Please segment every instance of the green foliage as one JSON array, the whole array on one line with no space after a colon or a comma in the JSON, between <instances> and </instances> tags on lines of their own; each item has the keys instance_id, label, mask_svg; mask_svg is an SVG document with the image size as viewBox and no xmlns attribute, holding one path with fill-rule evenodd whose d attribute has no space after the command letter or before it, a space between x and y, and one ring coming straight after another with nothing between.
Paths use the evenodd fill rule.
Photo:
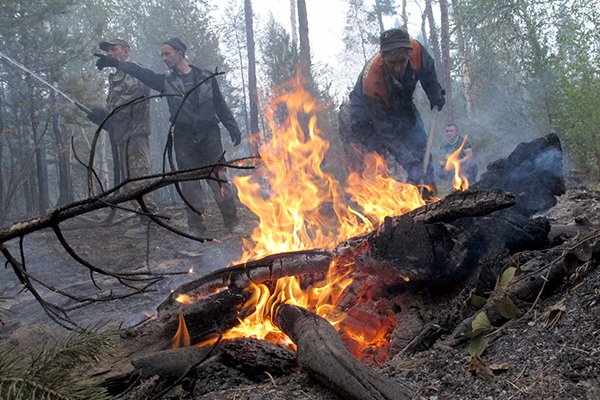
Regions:
<instances>
[{"instance_id":1,"label":"green foliage","mask_svg":"<svg viewBox=\"0 0 600 400\"><path fill-rule=\"evenodd\" d=\"M82 362L97 361L102 357L114 352L111 335L82 332L69 335L49 342L42 349L25 353L17 351L12 348L0 348L0 399L74 399L99 400L112 398L104 389L91 386L91 381L77 373L77 369Z\"/></svg>"},{"instance_id":2,"label":"green foliage","mask_svg":"<svg viewBox=\"0 0 600 400\"><path fill-rule=\"evenodd\" d=\"M260 52L262 56L260 59L264 77L265 86L269 90L285 82L294 77L300 60L298 50L296 46L292 41L290 36L282 25L271 16L260 36L259 43Z\"/></svg>"},{"instance_id":3,"label":"green foliage","mask_svg":"<svg viewBox=\"0 0 600 400\"><path fill-rule=\"evenodd\" d=\"M517 270L517 268L513 267L509 267L504 270L500 276L498 284L498 288L502 289L506 288L513 279Z\"/></svg>"},{"instance_id":4,"label":"green foliage","mask_svg":"<svg viewBox=\"0 0 600 400\"><path fill-rule=\"evenodd\" d=\"M595 3L574 1L558 21L556 35L557 51L550 64L558 80L550 100L550 104L558 131L563 134L565 147L568 153L575 174L581 177L588 177L588 182L597 182L600 178L600 110L600 74L598 68L600 64L600 53L598 48L600 41L600 11Z\"/></svg>"},{"instance_id":5,"label":"green foliage","mask_svg":"<svg viewBox=\"0 0 600 400\"><path fill-rule=\"evenodd\" d=\"M483 336L478 336L473 338L469 341L469 345L467 350L470 355L473 356L481 356L485 350L489 342L487 338Z\"/></svg>"},{"instance_id":6,"label":"green foliage","mask_svg":"<svg viewBox=\"0 0 600 400\"><path fill-rule=\"evenodd\" d=\"M471 333L471 337L475 337L480 336L488 332L491 328L491 324L487 315L485 311L480 311L475 317L472 322L471 326L472 328Z\"/></svg>"}]
</instances>

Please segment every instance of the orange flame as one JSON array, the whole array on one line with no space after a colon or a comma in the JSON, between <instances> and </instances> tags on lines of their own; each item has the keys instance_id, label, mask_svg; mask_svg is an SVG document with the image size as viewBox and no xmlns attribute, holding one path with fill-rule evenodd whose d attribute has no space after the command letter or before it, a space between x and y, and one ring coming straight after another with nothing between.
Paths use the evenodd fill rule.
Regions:
<instances>
[{"instance_id":1,"label":"orange flame","mask_svg":"<svg viewBox=\"0 0 600 400\"><path fill-rule=\"evenodd\" d=\"M318 104L297 78L279 88L280 95L273 98L264 112L271 128L272 137L258 149L262 162L252 175L235 177L233 181L237 188L240 201L260 218L249 240L243 241L243 254L238 263L278 253L318 248L331 248L345 240L371 231L388 216L401 215L424 204L417 187L396 181L390 176L384 159L376 154L369 154L363 160L365 167L362 173L351 172L345 189L333 175L325 171L322 166L329 144L317 126ZM242 313L252 313L223 335L223 339L254 337L278 343L290 343L289 339L270 321L279 304L294 304L311 310L337 326L346 318L339 305L345 290L351 284L355 256L346 254L332 260L326 279L321 283L305 289L298 277L281 278L269 284L253 284L249 289L249 298L243 307ZM356 340L356 354L366 348L377 348L386 340L395 325L395 317L385 317L393 322L376 324L364 329L372 320L347 325L348 336Z\"/></svg>"},{"instance_id":2,"label":"orange flame","mask_svg":"<svg viewBox=\"0 0 600 400\"><path fill-rule=\"evenodd\" d=\"M453 187L458 190L464 191L468 189L469 185L468 179L463 175L461 174L460 155L466 142L468 138L465 134L461 145L458 149L448 156L444 169L448 171L454 170L453 183Z\"/></svg>"},{"instance_id":3,"label":"orange flame","mask_svg":"<svg viewBox=\"0 0 600 400\"><path fill-rule=\"evenodd\" d=\"M244 253L238 263L272 254L308 249L332 247L344 240L369 232L387 216L400 215L424 204L416 187L393 180L390 176L384 159L374 153L366 156L364 160L365 168L363 174L351 173L345 190L332 174L323 170L322 166L329 144L317 126L318 103L302 85L299 77L280 87L284 93L272 99L265 112L273 134L271 140L258 150L263 163L257 168L257 174L233 178L240 201L259 217L259 223L251 235L251 241L243 241ZM353 201L354 205L345 204L347 197Z\"/></svg>"},{"instance_id":4,"label":"orange flame","mask_svg":"<svg viewBox=\"0 0 600 400\"><path fill-rule=\"evenodd\" d=\"M179 314L179 320L178 327L177 331L172 340L171 344L171 348L186 347L191 346L191 341L190 337L185 321L183 314Z\"/></svg>"}]
</instances>

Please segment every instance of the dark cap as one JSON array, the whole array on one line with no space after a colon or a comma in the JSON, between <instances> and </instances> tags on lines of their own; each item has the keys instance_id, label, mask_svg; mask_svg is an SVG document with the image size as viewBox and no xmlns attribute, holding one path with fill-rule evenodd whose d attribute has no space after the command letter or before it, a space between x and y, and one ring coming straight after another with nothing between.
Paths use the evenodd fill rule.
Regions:
<instances>
[{"instance_id":1,"label":"dark cap","mask_svg":"<svg viewBox=\"0 0 600 400\"><path fill-rule=\"evenodd\" d=\"M114 40L100 42L99 47L102 51L107 51L110 46L115 45L121 45L125 47L130 48L129 44L125 40L117 39L112 39Z\"/></svg>"},{"instance_id":2,"label":"dark cap","mask_svg":"<svg viewBox=\"0 0 600 400\"><path fill-rule=\"evenodd\" d=\"M187 48L185 44L178 38L171 38L167 40L162 43L170 46L176 50L181 51L185 53L185 52Z\"/></svg>"},{"instance_id":3,"label":"dark cap","mask_svg":"<svg viewBox=\"0 0 600 400\"><path fill-rule=\"evenodd\" d=\"M408 49L412 49L413 47L411 43L410 35L405 31L401 29L396 28L390 29L383 32L380 37L380 51L384 52L395 49L400 49L404 48Z\"/></svg>"}]
</instances>

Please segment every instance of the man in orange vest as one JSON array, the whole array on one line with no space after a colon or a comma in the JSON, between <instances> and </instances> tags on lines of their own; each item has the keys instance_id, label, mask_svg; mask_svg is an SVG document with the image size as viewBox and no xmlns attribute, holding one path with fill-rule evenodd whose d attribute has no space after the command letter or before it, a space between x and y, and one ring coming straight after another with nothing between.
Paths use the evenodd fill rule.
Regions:
<instances>
[{"instance_id":1,"label":"man in orange vest","mask_svg":"<svg viewBox=\"0 0 600 400\"><path fill-rule=\"evenodd\" d=\"M427 140L423 122L413 101L413 94L419 81L428 98L432 111L435 106L440 111L445 103L445 93L438 81L433 59L419 42L410 38L409 34L401 29L389 29L380 35L380 51L366 64L349 96L350 102L349 118L350 131L346 140L346 149L359 154L368 151L376 151L385 157L387 151L403 168L407 174L407 182L415 184L425 184L434 189L434 179L433 164L430 160L427 172L423 168L423 161Z\"/></svg>"}]
</instances>

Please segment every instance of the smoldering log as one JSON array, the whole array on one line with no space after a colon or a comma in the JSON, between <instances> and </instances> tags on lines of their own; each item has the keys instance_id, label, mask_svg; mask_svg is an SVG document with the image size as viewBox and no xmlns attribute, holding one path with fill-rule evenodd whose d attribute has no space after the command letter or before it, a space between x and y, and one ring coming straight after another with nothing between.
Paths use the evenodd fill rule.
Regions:
<instances>
[{"instance_id":1,"label":"smoldering log","mask_svg":"<svg viewBox=\"0 0 600 400\"><path fill-rule=\"evenodd\" d=\"M562 161L563 157L561 144L557 134L550 134L527 143L520 143L512 153L507 157L488 164L487 169L472 187L475 190L483 189L500 188L515 195L516 204L513 210L527 216L531 216L539 212L553 207L557 202L556 197L565 193L565 187Z\"/></svg>"},{"instance_id":2,"label":"smoldering log","mask_svg":"<svg viewBox=\"0 0 600 400\"><path fill-rule=\"evenodd\" d=\"M400 400L412 398L411 390L407 387L378 373L355 358L345 347L335 328L326 320L303 308L285 304L278 307L274 321L280 329L286 333L298 347L297 354L298 362L302 368L344 399L369 400Z\"/></svg>"},{"instance_id":3,"label":"smoldering log","mask_svg":"<svg viewBox=\"0 0 600 400\"><path fill-rule=\"evenodd\" d=\"M142 380L156 375L167 380L176 379L187 373L193 368L198 366L210 356L213 350L209 345L202 347L183 347L175 349L170 349L143 355L138 358L132 360L132 364Z\"/></svg>"}]
</instances>

